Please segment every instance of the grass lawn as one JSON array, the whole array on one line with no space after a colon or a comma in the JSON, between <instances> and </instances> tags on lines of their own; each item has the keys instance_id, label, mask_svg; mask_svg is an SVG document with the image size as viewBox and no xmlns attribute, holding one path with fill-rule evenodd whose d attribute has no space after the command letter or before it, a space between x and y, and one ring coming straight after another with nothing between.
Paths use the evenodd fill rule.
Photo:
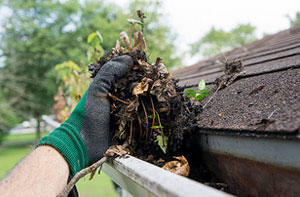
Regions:
<instances>
[{"instance_id":1,"label":"grass lawn","mask_svg":"<svg viewBox=\"0 0 300 197\"><path fill-rule=\"evenodd\" d=\"M22 134L20 135L10 135L6 136L6 138L4 142L5 146L0 146L0 179L4 178L7 173L22 159L29 153L33 150L34 146L33 144L35 139L35 134ZM99 174L101 175L96 174L92 180L88 180L89 175L81 179L77 184L77 188L80 196L85 197L101 196L108 197L116 197L119 195L115 191L113 185L108 176L103 173Z\"/></svg>"},{"instance_id":2,"label":"grass lawn","mask_svg":"<svg viewBox=\"0 0 300 197\"><path fill-rule=\"evenodd\" d=\"M34 141L36 136L35 133L31 133L33 134L22 134L10 135L6 135L3 140L4 143L16 142L33 141ZM49 134L45 132L42 132L41 135L43 137Z\"/></svg>"}]
</instances>

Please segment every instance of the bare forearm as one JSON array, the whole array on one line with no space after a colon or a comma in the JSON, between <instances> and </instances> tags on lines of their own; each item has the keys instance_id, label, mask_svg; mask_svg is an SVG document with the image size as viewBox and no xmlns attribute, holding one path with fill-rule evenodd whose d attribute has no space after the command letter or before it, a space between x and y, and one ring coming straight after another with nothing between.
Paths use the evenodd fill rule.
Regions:
<instances>
[{"instance_id":1,"label":"bare forearm","mask_svg":"<svg viewBox=\"0 0 300 197\"><path fill-rule=\"evenodd\" d=\"M67 163L60 153L56 151L53 147L49 146L41 146L36 149L19 164L17 166L5 179L0 182L0 190L1 196L55 196L61 192L66 185L69 174L69 169Z\"/></svg>"}]
</instances>

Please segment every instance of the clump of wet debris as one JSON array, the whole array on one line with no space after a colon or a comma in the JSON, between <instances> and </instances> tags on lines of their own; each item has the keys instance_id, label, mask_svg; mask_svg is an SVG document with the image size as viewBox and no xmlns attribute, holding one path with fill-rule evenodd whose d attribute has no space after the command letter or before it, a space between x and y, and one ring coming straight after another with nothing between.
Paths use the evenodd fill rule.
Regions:
<instances>
[{"instance_id":1,"label":"clump of wet debris","mask_svg":"<svg viewBox=\"0 0 300 197\"><path fill-rule=\"evenodd\" d=\"M201 106L194 103L188 98L184 96L183 87L177 86L177 81L173 79L163 63L161 58L157 58L156 62L152 63L148 61L146 54L141 48L133 48L127 53L123 47L113 48L113 51L105 57L101 58L96 64L92 64L89 68L92 72L92 77L94 77L100 68L112 58L123 55L128 55L132 57L134 64L127 76L115 82L109 96L111 100L111 129L113 133L113 141L117 140L119 144L128 144L129 147L133 154L146 160L158 160L167 156L165 154L172 155L181 148L184 135L191 132L195 128L196 122L195 118L201 110Z\"/></svg>"},{"instance_id":2,"label":"clump of wet debris","mask_svg":"<svg viewBox=\"0 0 300 197\"><path fill-rule=\"evenodd\" d=\"M109 95L111 102L111 124L112 140L129 148L130 153L142 159L160 166L164 164L166 160L170 160L180 151L183 141L185 135L192 132L196 127L196 118L203 108L200 105L195 103L184 95L184 88L177 85L177 81L174 80L159 56L154 63L149 61L146 54L147 48L145 39L142 31L137 30L136 32L132 33L134 24L131 19L131 24L129 34L133 34L134 44L132 45L131 35L128 36L127 32L120 32L120 39L110 53L103 57L95 63L90 65L91 77L95 77L97 73L105 63L115 57L124 55L128 55L132 57L134 64L126 76L118 80L114 83ZM136 12L140 20L137 24L142 23L145 17L141 11ZM183 163L187 162L185 158L176 157L177 161Z\"/></svg>"}]
</instances>

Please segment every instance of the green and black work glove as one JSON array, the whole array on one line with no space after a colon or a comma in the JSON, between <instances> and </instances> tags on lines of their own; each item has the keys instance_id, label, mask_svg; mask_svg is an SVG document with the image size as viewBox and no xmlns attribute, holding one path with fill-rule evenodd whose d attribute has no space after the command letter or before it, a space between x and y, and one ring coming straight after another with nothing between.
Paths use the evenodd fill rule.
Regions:
<instances>
[{"instance_id":1,"label":"green and black work glove","mask_svg":"<svg viewBox=\"0 0 300 197\"><path fill-rule=\"evenodd\" d=\"M130 56L125 55L114 58L102 66L102 67L87 90L71 114L67 121L66 121L59 127L47 136L41 139L37 146L45 145L49 145L53 147L63 155L69 165L71 176L74 176L77 172L100 159L103 155L109 145L109 138L110 104L108 94L115 80L125 75L132 66L133 62Z\"/></svg>"}]
</instances>

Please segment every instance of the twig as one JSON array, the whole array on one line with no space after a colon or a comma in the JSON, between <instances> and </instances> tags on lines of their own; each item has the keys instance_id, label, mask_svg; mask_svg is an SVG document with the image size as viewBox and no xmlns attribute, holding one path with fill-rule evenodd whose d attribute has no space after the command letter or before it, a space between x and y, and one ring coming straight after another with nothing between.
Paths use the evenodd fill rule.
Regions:
<instances>
[{"instance_id":1,"label":"twig","mask_svg":"<svg viewBox=\"0 0 300 197\"><path fill-rule=\"evenodd\" d=\"M95 172L96 171L98 167L102 166L102 165L107 159L107 157L103 157L98 161L90 166L81 170L82 171L77 172L76 174L67 185L64 189L57 197L67 197L69 193L78 181L78 180L86 175L91 172Z\"/></svg>"},{"instance_id":2,"label":"twig","mask_svg":"<svg viewBox=\"0 0 300 197\"><path fill-rule=\"evenodd\" d=\"M266 118L269 119L270 119L277 110L277 107L275 110L271 112L271 114Z\"/></svg>"},{"instance_id":3,"label":"twig","mask_svg":"<svg viewBox=\"0 0 300 197\"><path fill-rule=\"evenodd\" d=\"M208 105L215 96L216 94L220 89L222 85L220 84L214 93L209 99L203 106L203 109Z\"/></svg>"},{"instance_id":4,"label":"twig","mask_svg":"<svg viewBox=\"0 0 300 197\"><path fill-rule=\"evenodd\" d=\"M133 120L131 120L130 129L129 143L130 144L132 144L133 128Z\"/></svg>"},{"instance_id":5,"label":"twig","mask_svg":"<svg viewBox=\"0 0 300 197\"><path fill-rule=\"evenodd\" d=\"M160 120L159 114L156 110L157 117L159 124L159 126L161 130L161 135L164 136L163 127ZM165 147L164 141L163 139L163 144Z\"/></svg>"},{"instance_id":6,"label":"twig","mask_svg":"<svg viewBox=\"0 0 300 197\"><path fill-rule=\"evenodd\" d=\"M142 99L140 99L141 101L142 106L144 111L146 122L146 134L148 137L148 126L149 122L148 121L148 117L146 109L144 103Z\"/></svg>"},{"instance_id":7,"label":"twig","mask_svg":"<svg viewBox=\"0 0 300 197\"><path fill-rule=\"evenodd\" d=\"M136 113L139 125L140 133L140 137L142 137L142 129L141 120L137 112Z\"/></svg>"},{"instance_id":8,"label":"twig","mask_svg":"<svg viewBox=\"0 0 300 197\"><path fill-rule=\"evenodd\" d=\"M153 115L153 119L151 128L150 133L150 138L152 135L153 127L155 123L155 110L156 112L153 101L151 96L150 95L150 99L152 106Z\"/></svg>"},{"instance_id":9,"label":"twig","mask_svg":"<svg viewBox=\"0 0 300 197\"><path fill-rule=\"evenodd\" d=\"M133 24L130 24L128 32L129 32L129 41L131 45L132 42L132 32Z\"/></svg>"},{"instance_id":10,"label":"twig","mask_svg":"<svg viewBox=\"0 0 300 197\"><path fill-rule=\"evenodd\" d=\"M128 102L127 102L123 100L122 100L115 96L110 93L108 93L108 96L114 100L116 100L123 103L128 105L130 103Z\"/></svg>"}]
</instances>

